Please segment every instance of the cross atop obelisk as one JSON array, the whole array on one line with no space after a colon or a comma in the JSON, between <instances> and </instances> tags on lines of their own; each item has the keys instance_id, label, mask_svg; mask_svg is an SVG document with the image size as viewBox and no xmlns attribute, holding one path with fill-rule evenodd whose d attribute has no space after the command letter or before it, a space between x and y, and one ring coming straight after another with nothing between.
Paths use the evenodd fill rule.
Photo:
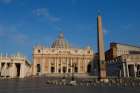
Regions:
<instances>
[{"instance_id":1,"label":"cross atop obelisk","mask_svg":"<svg viewBox=\"0 0 140 93\"><path fill-rule=\"evenodd\" d=\"M104 40L102 28L102 20L101 16L97 16L97 38L98 46L98 50L99 56L98 54L99 60L98 58L99 72L99 77L100 81L105 81L109 79L107 79L106 70L106 64L105 59L104 46Z\"/></svg>"}]
</instances>

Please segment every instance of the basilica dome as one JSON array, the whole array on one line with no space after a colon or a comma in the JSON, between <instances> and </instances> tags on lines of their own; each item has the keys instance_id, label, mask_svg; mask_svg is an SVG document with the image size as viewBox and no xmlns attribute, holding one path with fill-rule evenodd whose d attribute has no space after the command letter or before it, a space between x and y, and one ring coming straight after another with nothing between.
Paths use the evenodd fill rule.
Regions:
<instances>
[{"instance_id":1,"label":"basilica dome","mask_svg":"<svg viewBox=\"0 0 140 93\"><path fill-rule=\"evenodd\" d=\"M52 48L70 48L70 46L67 41L64 40L64 34L62 33L60 33L58 38L54 41L51 47Z\"/></svg>"}]
</instances>

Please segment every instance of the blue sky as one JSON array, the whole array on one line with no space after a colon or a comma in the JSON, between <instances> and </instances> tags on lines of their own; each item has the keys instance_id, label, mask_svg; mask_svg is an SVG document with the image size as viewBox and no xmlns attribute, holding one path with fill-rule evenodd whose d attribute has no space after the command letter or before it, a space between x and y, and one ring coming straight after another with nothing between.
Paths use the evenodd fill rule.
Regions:
<instances>
[{"instance_id":1,"label":"blue sky","mask_svg":"<svg viewBox=\"0 0 140 93\"><path fill-rule=\"evenodd\" d=\"M100 9L103 20L103 30L105 34L105 48L108 49L109 47L109 43L113 41L121 43L126 43L140 46L140 8L139 3L140 5L140 0L0 0L0 52L5 53L11 54L15 54L16 52L20 52L25 55L31 60L33 46L39 44L43 44L48 48L57 37L60 32L64 32L65 38L73 47L80 47L82 48L88 46L88 45L92 47L94 51L97 51L97 33L96 23L97 11Z\"/></svg>"}]
</instances>

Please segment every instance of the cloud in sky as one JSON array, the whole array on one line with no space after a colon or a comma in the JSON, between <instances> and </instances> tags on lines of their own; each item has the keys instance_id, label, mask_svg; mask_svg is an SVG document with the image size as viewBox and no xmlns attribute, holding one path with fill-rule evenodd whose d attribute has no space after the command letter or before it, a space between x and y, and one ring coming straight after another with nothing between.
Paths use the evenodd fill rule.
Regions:
<instances>
[{"instance_id":1,"label":"cloud in sky","mask_svg":"<svg viewBox=\"0 0 140 93\"><path fill-rule=\"evenodd\" d=\"M103 28L104 35L105 34L109 33L107 32L109 31L105 28Z\"/></svg>"},{"instance_id":2,"label":"cloud in sky","mask_svg":"<svg viewBox=\"0 0 140 93\"><path fill-rule=\"evenodd\" d=\"M28 36L25 34L18 31L17 26L18 25L4 25L0 24L0 36L6 39L11 42L15 42L17 44L25 44L28 40Z\"/></svg>"},{"instance_id":3,"label":"cloud in sky","mask_svg":"<svg viewBox=\"0 0 140 93\"><path fill-rule=\"evenodd\" d=\"M122 26L122 28L126 30L132 29L133 25L129 23Z\"/></svg>"},{"instance_id":4,"label":"cloud in sky","mask_svg":"<svg viewBox=\"0 0 140 93\"><path fill-rule=\"evenodd\" d=\"M55 22L60 21L60 18L55 16L52 16L49 12L47 8L39 8L35 9L32 11L33 15L40 17L45 17L51 22Z\"/></svg>"},{"instance_id":5,"label":"cloud in sky","mask_svg":"<svg viewBox=\"0 0 140 93\"><path fill-rule=\"evenodd\" d=\"M12 2L16 0L0 0L1 3L8 4L12 3Z\"/></svg>"},{"instance_id":6,"label":"cloud in sky","mask_svg":"<svg viewBox=\"0 0 140 93\"><path fill-rule=\"evenodd\" d=\"M39 16L48 16L49 14L48 13L48 9L46 8L40 8L36 9L32 11L34 15Z\"/></svg>"}]
</instances>

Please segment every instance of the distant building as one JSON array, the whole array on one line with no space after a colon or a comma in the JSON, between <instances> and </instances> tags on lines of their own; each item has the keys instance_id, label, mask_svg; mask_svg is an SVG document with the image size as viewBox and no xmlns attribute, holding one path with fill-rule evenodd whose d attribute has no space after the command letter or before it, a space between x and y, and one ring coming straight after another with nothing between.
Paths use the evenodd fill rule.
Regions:
<instances>
[{"instance_id":1,"label":"distant building","mask_svg":"<svg viewBox=\"0 0 140 93\"><path fill-rule=\"evenodd\" d=\"M72 48L67 41L64 40L64 36L62 32L56 40L55 40L50 48L49 48L42 46L38 46L34 47L33 52L33 75L62 75L67 74L74 73L78 75L82 75L90 73L92 68L93 52L93 51L90 47L84 48Z\"/></svg>"},{"instance_id":2,"label":"distant building","mask_svg":"<svg viewBox=\"0 0 140 93\"><path fill-rule=\"evenodd\" d=\"M31 75L31 65L27 59L23 56L21 54L17 53L17 54L13 56L9 56L5 55L6 56L1 55L0 58L0 76L2 77L17 78L15 77L23 78Z\"/></svg>"},{"instance_id":3,"label":"distant building","mask_svg":"<svg viewBox=\"0 0 140 93\"><path fill-rule=\"evenodd\" d=\"M110 49L107 51L105 53L106 60L110 60L122 55L127 54L140 54L140 47L126 44L116 43L112 42L111 44L110 42Z\"/></svg>"},{"instance_id":4,"label":"distant building","mask_svg":"<svg viewBox=\"0 0 140 93\"><path fill-rule=\"evenodd\" d=\"M113 76L126 77L136 77L140 76L140 47L126 44L115 43L111 43L110 45L110 49L106 52L106 60L108 64L108 74Z\"/></svg>"}]
</instances>

